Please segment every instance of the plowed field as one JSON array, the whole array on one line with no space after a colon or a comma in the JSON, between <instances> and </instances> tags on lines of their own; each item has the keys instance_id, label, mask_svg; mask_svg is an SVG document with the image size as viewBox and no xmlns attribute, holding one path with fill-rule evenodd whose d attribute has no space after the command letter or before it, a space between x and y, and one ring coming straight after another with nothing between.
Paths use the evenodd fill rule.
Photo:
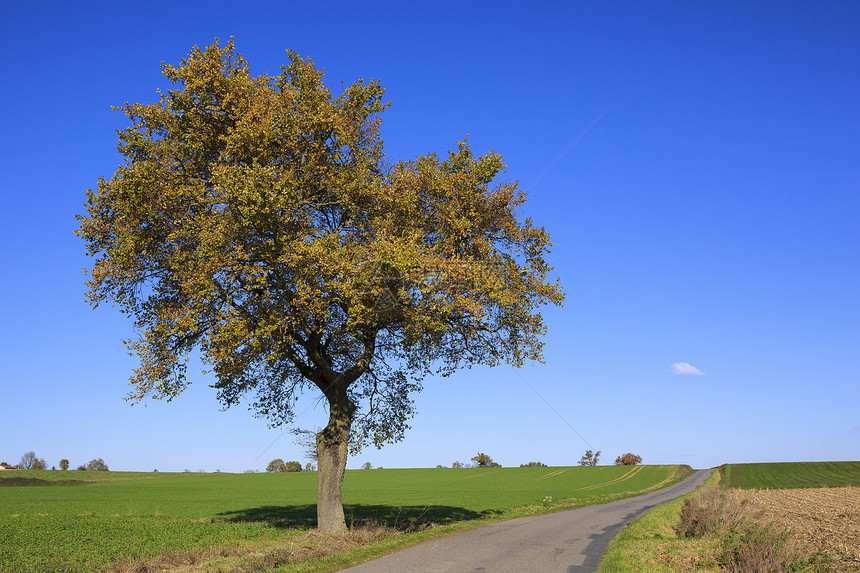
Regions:
<instances>
[{"instance_id":1,"label":"plowed field","mask_svg":"<svg viewBox=\"0 0 860 573\"><path fill-rule=\"evenodd\" d=\"M792 530L804 541L811 545L823 548L838 562L834 570L846 573L860 573L860 487L842 487L837 488L818 488L787 490L749 490L738 492L742 498L748 500L750 512L762 521L770 522Z\"/></svg>"}]
</instances>

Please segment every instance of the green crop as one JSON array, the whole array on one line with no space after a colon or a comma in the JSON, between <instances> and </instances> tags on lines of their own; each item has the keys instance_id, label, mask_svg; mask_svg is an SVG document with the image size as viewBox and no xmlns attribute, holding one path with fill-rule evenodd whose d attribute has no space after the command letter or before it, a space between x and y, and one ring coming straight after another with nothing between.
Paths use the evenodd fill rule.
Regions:
<instances>
[{"instance_id":1,"label":"green crop","mask_svg":"<svg viewBox=\"0 0 860 573\"><path fill-rule=\"evenodd\" d=\"M172 551L228 547L301 535L315 525L315 472L263 474L170 474L166 473L7 471L0 478L0 484L42 484L30 487L0 487L0 563L4 572L89 571L106 569L113 562L132 558L146 559ZM370 522L396 526L416 520L444 524L483 518L523 506L537 506L543 511L633 494L671 480L679 474L679 466L597 467L581 468L422 469L348 470L344 482L344 505L349 524ZM567 502L543 508L545 498ZM71 485L44 485L71 481L84 482Z\"/></svg>"},{"instance_id":2,"label":"green crop","mask_svg":"<svg viewBox=\"0 0 860 573\"><path fill-rule=\"evenodd\" d=\"M860 486L860 461L852 462L814 462L727 464L721 468L723 473L721 482L723 486L746 489L785 489L831 487Z\"/></svg>"}]
</instances>

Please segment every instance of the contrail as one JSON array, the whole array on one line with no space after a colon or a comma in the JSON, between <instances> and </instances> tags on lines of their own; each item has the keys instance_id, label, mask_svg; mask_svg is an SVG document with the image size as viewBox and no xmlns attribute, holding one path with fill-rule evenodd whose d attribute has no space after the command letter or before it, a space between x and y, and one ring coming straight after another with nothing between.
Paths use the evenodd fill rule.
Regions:
<instances>
[{"instance_id":1,"label":"contrail","mask_svg":"<svg viewBox=\"0 0 860 573\"><path fill-rule=\"evenodd\" d=\"M558 154L555 158L531 183L527 188L526 191L530 190L567 152L594 127L599 120L607 113L604 111L599 114L561 153Z\"/></svg>"},{"instance_id":2,"label":"contrail","mask_svg":"<svg viewBox=\"0 0 860 573\"><path fill-rule=\"evenodd\" d=\"M514 371L527 386L540 398L544 401L547 405L565 424L569 426L584 443L589 446L590 449L594 449L588 441L555 409L520 373L514 368Z\"/></svg>"}]
</instances>

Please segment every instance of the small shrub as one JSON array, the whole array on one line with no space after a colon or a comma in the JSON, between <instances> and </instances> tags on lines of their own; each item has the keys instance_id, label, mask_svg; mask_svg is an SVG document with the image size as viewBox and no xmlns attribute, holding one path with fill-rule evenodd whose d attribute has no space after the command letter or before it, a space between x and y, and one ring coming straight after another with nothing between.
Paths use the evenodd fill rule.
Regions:
<instances>
[{"instance_id":1,"label":"small shrub","mask_svg":"<svg viewBox=\"0 0 860 573\"><path fill-rule=\"evenodd\" d=\"M478 453L477 455L471 458L474 463L474 467L481 468L499 468L503 466L492 460L491 456L484 453Z\"/></svg>"},{"instance_id":2,"label":"small shrub","mask_svg":"<svg viewBox=\"0 0 860 573\"><path fill-rule=\"evenodd\" d=\"M675 528L676 533L680 538L701 537L714 533L720 528L729 528L737 527L744 519L742 512L745 503L741 501L731 492L727 492L717 489L710 489L698 495L685 500L681 510L679 523Z\"/></svg>"},{"instance_id":3,"label":"small shrub","mask_svg":"<svg viewBox=\"0 0 860 573\"><path fill-rule=\"evenodd\" d=\"M630 453L625 454L617 457L615 461L615 465L634 465L641 464L642 460L641 456Z\"/></svg>"},{"instance_id":4,"label":"small shrub","mask_svg":"<svg viewBox=\"0 0 860 573\"><path fill-rule=\"evenodd\" d=\"M815 573L825 573L829 571L832 558L821 550L811 554L788 531L771 525L764 525L757 523L745 523L740 527L729 530L723 539L717 561L729 573L792 573L796 572Z\"/></svg>"}]
</instances>

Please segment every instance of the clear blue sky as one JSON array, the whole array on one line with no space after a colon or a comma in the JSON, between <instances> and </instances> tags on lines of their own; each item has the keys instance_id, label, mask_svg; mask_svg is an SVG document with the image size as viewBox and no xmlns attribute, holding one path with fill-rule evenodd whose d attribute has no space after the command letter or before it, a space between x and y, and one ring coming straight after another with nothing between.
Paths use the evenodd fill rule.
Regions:
<instances>
[{"instance_id":1,"label":"clear blue sky","mask_svg":"<svg viewBox=\"0 0 860 573\"><path fill-rule=\"evenodd\" d=\"M15 463L30 449L53 466L66 457L74 466L100 456L115 470L261 470L273 457L304 460L290 433L271 429L242 407L222 413L207 376L192 371L193 385L174 402L131 406L123 400L133 363L120 341L133 335L130 322L107 305L93 311L84 301L84 244L72 234L88 188L119 165L115 131L127 125L125 116L109 106L157 100L161 61L176 63L192 47L232 36L256 73L277 72L288 48L313 57L332 85L379 77L393 106L382 116L387 154L394 160L453 148L467 133L476 152L497 151L505 157L508 177L531 189L525 213L547 228L554 244L550 258L568 295L564 309L547 309L546 365L467 370L447 379L429 379L416 399L419 413L402 443L360 453L348 466L425 467L467 460L482 450L507 467L537 459L551 465L574 465L587 448L602 450L605 463L630 450L652 464L687 463L699 468L730 462L860 459L860 5L852 2L540 2L459 2L412 3L172 2L118 3L13 2L3 8L0 168L3 203L0 222L2 328L0 332L0 460ZM301 405L298 426L320 426L325 406L309 395Z\"/></svg>"}]
</instances>

